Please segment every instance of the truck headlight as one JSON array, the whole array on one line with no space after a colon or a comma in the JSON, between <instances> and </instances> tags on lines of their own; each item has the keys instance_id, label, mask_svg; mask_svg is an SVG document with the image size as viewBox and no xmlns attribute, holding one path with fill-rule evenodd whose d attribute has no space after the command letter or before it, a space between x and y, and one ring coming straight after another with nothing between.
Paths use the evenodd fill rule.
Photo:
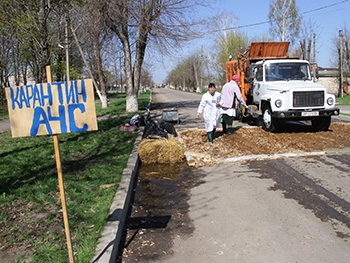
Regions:
<instances>
[{"instance_id":1,"label":"truck headlight","mask_svg":"<svg viewBox=\"0 0 350 263\"><path fill-rule=\"evenodd\" d=\"M279 99L275 101L275 105L278 109L279 108L282 106L282 100Z\"/></svg>"},{"instance_id":2,"label":"truck headlight","mask_svg":"<svg viewBox=\"0 0 350 263\"><path fill-rule=\"evenodd\" d=\"M329 97L327 100L327 104L330 106L334 104L334 100L333 97Z\"/></svg>"}]
</instances>

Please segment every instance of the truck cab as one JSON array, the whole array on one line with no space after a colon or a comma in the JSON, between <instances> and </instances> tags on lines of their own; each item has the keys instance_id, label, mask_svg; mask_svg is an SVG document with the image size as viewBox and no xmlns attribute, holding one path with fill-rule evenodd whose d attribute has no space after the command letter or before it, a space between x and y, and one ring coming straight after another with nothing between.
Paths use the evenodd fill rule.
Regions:
<instances>
[{"instance_id":1,"label":"truck cab","mask_svg":"<svg viewBox=\"0 0 350 263\"><path fill-rule=\"evenodd\" d=\"M335 96L327 93L326 88L318 83L313 82L309 62L305 60L293 59L273 59L271 60L263 60L258 62L253 65L254 78L251 84L251 93L253 104L257 105L262 114L263 128L268 131L275 131L282 122L288 120L310 120L314 129L318 131L324 130L328 130L331 120L331 115L339 115L339 109L335 107Z\"/></svg>"}]
</instances>

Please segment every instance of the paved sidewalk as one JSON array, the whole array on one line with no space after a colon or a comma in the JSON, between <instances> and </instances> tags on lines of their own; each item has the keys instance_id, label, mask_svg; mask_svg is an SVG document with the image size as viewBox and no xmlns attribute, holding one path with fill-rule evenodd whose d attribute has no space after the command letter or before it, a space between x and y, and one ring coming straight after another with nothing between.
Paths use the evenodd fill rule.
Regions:
<instances>
[{"instance_id":1,"label":"paved sidewalk","mask_svg":"<svg viewBox=\"0 0 350 263\"><path fill-rule=\"evenodd\" d=\"M349 121L350 119L350 105L336 105L336 107L340 108L340 115L338 116L332 116L332 119L336 120L337 119L341 120L342 121Z\"/></svg>"},{"instance_id":2,"label":"paved sidewalk","mask_svg":"<svg viewBox=\"0 0 350 263\"><path fill-rule=\"evenodd\" d=\"M350 114L350 105L336 105L336 107L340 108L340 112L341 116L343 114Z\"/></svg>"},{"instance_id":3,"label":"paved sidewalk","mask_svg":"<svg viewBox=\"0 0 350 263\"><path fill-rule=\"evenodd\" d=\"M8 119L4 119L6 120L1 120L0 123L0 133L2 133L10 130L10 120Z\"/></svg>"}]
</instances>

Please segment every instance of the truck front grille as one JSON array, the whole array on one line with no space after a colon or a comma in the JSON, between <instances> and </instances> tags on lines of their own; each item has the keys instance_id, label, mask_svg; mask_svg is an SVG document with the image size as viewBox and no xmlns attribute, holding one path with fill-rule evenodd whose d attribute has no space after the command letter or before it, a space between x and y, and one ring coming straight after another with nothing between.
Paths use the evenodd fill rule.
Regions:
<instances>
[{"instance_id":1,"label":"truck front grille","mask_svg":"<svg viewBox=\"0 0 350 263\"><path fill-rule=\"evenodd\" d=\"M297 91L293 92L293 107L307 107L324 106L324 91Z\"/></svg>"}]
</instances>

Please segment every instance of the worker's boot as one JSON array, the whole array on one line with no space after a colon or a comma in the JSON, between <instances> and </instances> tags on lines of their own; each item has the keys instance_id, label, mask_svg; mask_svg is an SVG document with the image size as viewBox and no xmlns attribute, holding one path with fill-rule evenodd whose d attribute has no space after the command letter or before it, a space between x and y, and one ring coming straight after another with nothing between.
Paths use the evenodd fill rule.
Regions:
<instances>
[{"instance_id":1,"label":"worker's boot","mask_svg":"<svg viewBox=\"0 0 350 263\"><path fill-rule=\"evenodd\" d=\"M222 125L222 130L225 135L226 132L226 124L224 120L223 116L221 116L220 121L220 122Z\"/></svg>"},{"instance_id":2,"label":"worker's boot","mask_svg":"<svg viewBox=\"0 0 350 263\"><path fill-rule=\"evenodd\" d=\"M227 126L225 122L223 120L222 125L222 129L224 134L228 133L227 132Z\"/></svg>"},{"instance_id":3,"label":"worker's boot","mask_svg":"<svg viewBox=\"0 0 350 263\"><path fill-rule=\"evenodd\" d=\"M207 134L209 142L212 143L213 143L213 132L208 132Z\"/></svg>"}]
</instances>

